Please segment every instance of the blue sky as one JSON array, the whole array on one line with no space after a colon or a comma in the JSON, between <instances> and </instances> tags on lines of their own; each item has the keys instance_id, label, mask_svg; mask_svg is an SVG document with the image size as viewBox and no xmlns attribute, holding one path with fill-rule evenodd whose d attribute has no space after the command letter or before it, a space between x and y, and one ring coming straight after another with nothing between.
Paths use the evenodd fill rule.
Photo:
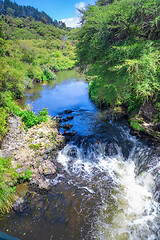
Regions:
<instances>
[{"instance_id":1,"label":"blue sky","mask_svg":"<svg viewBox=\"0 0 160 240\"><path fill-rule=\"evenodd\" d=\"M74 0L14 0L17 4L22 5L29 5L39 9L39 11L43 11L47 13L51 18L59 20L63 20L69 27L69 25L72 27L76 27L78 22L79 22L78 15L79 15L76 10L76 7L81 8L85 7L86 4L94 4L96 0L86 0L82 1Z\"/></svg>"}]
</instances>

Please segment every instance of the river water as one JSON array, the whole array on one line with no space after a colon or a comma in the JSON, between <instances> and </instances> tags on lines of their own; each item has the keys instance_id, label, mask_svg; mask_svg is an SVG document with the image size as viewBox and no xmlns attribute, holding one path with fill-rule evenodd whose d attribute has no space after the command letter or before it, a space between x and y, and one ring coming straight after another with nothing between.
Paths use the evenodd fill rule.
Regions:
<instances>
[{"instance_id":1,"label":"river water","mask_svg":"<svg viewBox=\"0 0 160 240\"><path fill-rule=\"evenodd\" d=\"M34 89L28 91L24 100L25 103L30 104L35 112L45 107L51 116L60 116L63 124L69 123L73 126L70 131L75 131L76 135L72 139L59 153L57 158L58 170L56 178L52 179L48 179L53 185L52 189L47 193L42 194L38 193L32 194L28 199L28 204L26 208L23 212L19 213L12 212L4 217L0 222L0 230L8 233L20 239L33 240L72 240L150 240L160 240L160 216L159 211L160 189L160 158L156 155L152 146L130 134L130 130L126 122L101 121L104 117L104 111L97 108L91 101L88 94L88 84L82 76L73 71L66 71L57 74L57 83L51 83L47 85L36 84ZM64 132L63 126L59 131ZM71 110L69 113L64 110Z\"/></svg>"}]
</instances>

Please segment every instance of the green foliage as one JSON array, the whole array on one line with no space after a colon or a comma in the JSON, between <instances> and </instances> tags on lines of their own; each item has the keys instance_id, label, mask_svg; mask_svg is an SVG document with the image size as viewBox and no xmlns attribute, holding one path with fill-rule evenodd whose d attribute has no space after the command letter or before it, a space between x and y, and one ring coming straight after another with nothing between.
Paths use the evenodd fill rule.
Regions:
<instances>
[{"instance_id":1,"label":"green foliage","mask_svg":"<svg viewBox=\"0 0 160 240\"><path fill-rule=\"evenodd\" d=\"M20 116L24 122L26 129L34 125L46 120L46 113L42 114L40 113L36 116L32 111L28 110L21 111L21 109L17 106L13 100L19 98L23 97L26 87L27 86L32 87L32 82L44 82L53 80L55 77L54 70L62 70L74 67L76 62L75 48L69 40L65 42L61 40L66 31L54 27L40 22L36 22L32 19L15 19L9 16L2 16L0 19L0 108L2 105L0 119L0 143L7 130L6 123L8 114L12 112L16 115Z\"/></svg>"},{"instance_id":2,"label":"green foliage","mask_svg":"<svg viewBox=\"0 0 160 240\"><path fill-rule=\"evenodd\" d=\"M36 115L31 109L26 108L22 110L15 102L14 100L23 96L27 85L32 86L33 81L49 81L55 78L54 70L57 70L71 68L75 66L76 60L75 48L69 39L69 41L63 41L62 39L67 32L54 26L45 24L45 19L41 22L35 21L31 18L18 18L16 19L8 15L0 17L0 144L7 131L7 119L10 114L14 114L21 117L26 130L34 125L39 124L43 121L47 121L48 114L47 109L44 109ZM0 158L0 214L10 209L14 200L14 187L10 187L18 182L22 182L30 179L32 173L31 173L30 169L22 175L17 173L11 166L11 160ZM12 9L8 9L8 14L13 15ZM32 146L35 150L38 146ZM60 27L65 27L62 23ZM54 23L58 26L58 22Z\"/></svg>"},{"instance_id":3,"label":"green foliage","mask_svg":"<svg viewBox=\"0 0 160 240\"><path fill-rule=\"evenodd\" d=\"M8 113L6 111L3 107L0 107L0 143L1 143L3 138L7 132L8 131L7 124Z\"/></svg>"},{"instance_id":4,"label":"green foliage","mask_svg":"<svg viewBox=\"0 0 160 240\"><path fill-rule=\"evenodd\" d=\"M26 17L33 18L37 21L42 21L43 23L47 23L57 27L66 29L66 25L62 21L52 20L52 18L47 15L44 11L40 12L35 8L31 6L23 6L19 5L16 3L9 0L3 0L5 1L1 1L0 4L1 5L0 14L4 14L8 16L19 17L28 18ZM20 26L23 27L23 25L24 24L20 23Z\"/></svg>"},{"instance_id":5,"label":"green foliage","mask_svg":"<svg viewBox=\"0 0 160 240\"><path fill-rule=\"evenodd\" d=\"M1 92L0 95L0 104L5 110L7 114L14 113L16 115L20 114L22 110L20 108L13 100L13 96L12 98L13 95L11 91L7 91L5 92Z\"/></svg>"},{"instance_id":6,"label":"green foliage","mask_svg":"<svg viewBox=\"0 0 160 240\"><path fill-rule=\"evenodd\" d=\"M3 108L2 116L2 120L0 119L2 123L2 137L5 132L6 132L4 128L5 128L6 123L6 119L9 113L12 113L20 117L21 117L22 120L24 124L26 130L31 127L35 125L39 124L42 122L46 122L48 117L48 112L46 108L45 108L36 115L32 110L26 108L23 110L13 101L12 94L11 92L0 93L0 102Z\"/></svg>"},{"instance_id":7,"label":"green foliage","mask_svg":"<svg viewBox=\"0 0 160 240\"><path fill-rule=\"evenodd\" d=\"M4 91L5 90L13 92L16 97L19 98L23 96L25 88L24 81L22 77L21 72L17 70L11 66L8 66L6 61L2 59L0 67L0 91Z\"/></svg>"},{"instance_id":8,"label":"green foliage","mask_svg":"<svg viewBox=\"0 0 160 240\"><path fill-rule=\"evenodd\" d=\"M12 168L11 163L11 159L9 158L1 158L0 156L0 214L2 214L9 211L15 199L15 185L20 182L22 183L23 182L30 180L32 173L30 169L29 168L26 172L25 170L23 177L20 173L17 173L15 168Z\"/></svg>"},{"instance_id":9,"label":"green foliage","mask_svg":"<svg viewBox=\"0 0 160 240\"><path fill-rule=\"evenodd\" d=\"M55 78L55 74L52 72L51 71L49 68L45 67L44 66L43 72L41 77L43 81L43 82L53 80Z\"/></svg>"},{"instance_id":10,"label":"green foliage","mask_svg":"<svg viewBox=\"0 0 160 240\"><path fill-rule=\"evenodd\" d=\"M156 100L158 95L160 87L160 57L159 39L160 37L160 19L157 14L160 10L160 0L155 1L145 0L120 0L118 1L98 1L96 5L88 7L83 16L84 23L81 29L77 30L76 35L78 39L77 46L77 52L80 65L90 65L86 74L90 76L89 87L90 94L93 100L98 104L104 104L113 106L123 104L127 105L130 112L134 110L138 111L143 101L148 99L154 95Z\"/></svg>"},{"instance_id":11,"label":"green foliage","mask_svg":"<svg viewBox=\"0 0 160 240\"><path fill-rule=\"evenodd\" d=\"M32 19L15 19L9 16L0 17L0 63L0 91L10 91L14 93L15 98L20 98L23 96L26 86L30 85L31 87L31 82L38 81L49 81L55 78L53 71L55 70L57 71L63 69L74 68L76 61L75 48L70 41L63 42L62 39L67 32L61 29L45 24L41 22L36 22Z\"/></svg>"},{"instance_id":12,"label":"green foliage","mask_svg":"<svg viewBox=\"0 0 160 240\"><path fill-rule=\"evenodd\" d=\"M33 126L41 123L42 121L45 122L47 121L48 113L47 109L45 107L43 110L38 113L38 115L37 115L31 110L29 110L25 109L18 113L17 115L20 116L25 125L25 129L28 130L28 128L32 127Z\"/></svg>"},{"instance_id":13,"label":"green foliage","mask_svg":"<svg viewBox=\"0 0 160 240\"><path fill-rule=\"evenodd\" d=\"M25 174L23 178L23 182L28 181L30 181L31 177L33 172L29 169L26 171L25 170Z\"/></svg>"},{"instance_id":14,"label":"green foliage","mask_svg":"<svg viewBox=\"0 0 160 240\"><path fill-rule=\"evenodd\" d=\"M40 144L32 144L28 147L31 149L35 150L35 151L39 150L42 146L42 143L38 143Z\"/></svg>"},{"instance_id":15,"label":"green foliage","mask_svg":"<svg viewBox=\"0 0 160 240\"><path fill-rule=\"evenodd\" d=\"M1 179L0 181L0 213L2 214L6 212L10 212L9 211L11 208L15 198L14 191L14 189L5 184Z\"/></svg>"},{"instance_id":16,"label":"green foliage","mask_svg":"<svg viewBox=\"0 0 160 240\"><path fill-rule=\"evenodd\" d=\"M138 131L143 131L143 129L140 124L142 122L138 122L141 121L136 119L131 119L130 122L131 127L135 130Z\"/></svg>"},{"instance_id":17,"label":"green foliage","mask_svg":"<svg viewBox=\"0 0 160 240\"><path fill-rule=\"evenodd\" d=\"M17 179L18 184L19 183L23 183L27 181L31 181L30 180L33 172L30 170L30 168L26 171L25 171L23 175L21 174L20 173Z\"/></svg>"},{"instance_id":18,"label":"green foliage","mask_svg":"<svg viewBox=\"0 0 160 240\"><path fill-rule=\"evenodd\" d=\"M17 179L18 175L12 167L11 169L11 161L10 159L0 158L0 213L8 212L12 206L13 202L15 198L14 191L14 187L12 187L11 188L10 183L16 179Z\"/></svg>"}]
</instances>

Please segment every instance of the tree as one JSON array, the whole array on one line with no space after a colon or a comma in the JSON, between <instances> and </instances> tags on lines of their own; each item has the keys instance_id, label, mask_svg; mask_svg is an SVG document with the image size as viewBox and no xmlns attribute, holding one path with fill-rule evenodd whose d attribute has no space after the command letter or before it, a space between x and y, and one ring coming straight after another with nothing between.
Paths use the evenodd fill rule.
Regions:
<instances>
[{"instance_id":1,"label":"tree","mask_svg":"<svg viewBox=\"0 0 160 240\"><path fill-rule=\"evenodd\" d=\"M22 18L32 17L37 21L41 21L46 24L50 24L55 26L55 24L52 18L45 13L44 11L40 12L35 8L31 6L23 6L19 5L16 3L9 0L3 0L5 1L0 0L0 15L4 14L7 15L15 17L20 17L18 18L24 17ZM60 22L57 21L57 27L64 28L65 30L66 26Z\"/></svg>"},{"instance_id":2,"label":"tree","mask_svg":"<svg viewBox=\"0 0 160 240\"><path fill-rule=\"evenodd\" d=\"M106 5L114 2L114 0L99 0L95 3L98 5L102 6L106 6Z\"/></svg>"}]
</instances>

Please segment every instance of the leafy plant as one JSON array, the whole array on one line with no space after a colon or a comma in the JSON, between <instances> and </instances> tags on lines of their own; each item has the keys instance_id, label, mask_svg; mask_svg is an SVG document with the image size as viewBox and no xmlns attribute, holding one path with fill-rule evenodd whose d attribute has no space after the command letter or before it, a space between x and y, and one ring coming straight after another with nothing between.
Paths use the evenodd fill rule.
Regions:
<instances>
[{"instance_id":1,"label":"leafy plant","mask_svg":"<svg viewBox=\"0 0 160 240\"><path fill-rule=\"evenodd\" d=\"M46 122L47 120L48 113L47 109L44 108L43 110L38 113L38 115L37 115L31 110L29 110L25 109L18 113L18 116L20 116L25 125L25 129L28 130L28 128L29 128L35 125L39 124L43 121Z\"/></svg>"},{"instance_id":2,"label":"leafy plant","mask_svg":"<svg viewBox=\"0 0 160 240\"><path fill-rule=\"evenodd\" d=\"M8 131L7 124L7 119L9 115L8 114L4 108L0 107L0 114L1 112L0 117L0 144L3 138L7 132Z\"/></svg>"},{"instance_id":3,"label":"leafy plant","mask_svg":"<svg viewBox=\"0 0 160 240\"><path fill-rule=\"evenodd\" d=\"M143 129L140 124L139 120L135 119L131 119L130 122L131 127L135 130L137 131L141 131L139 130L143 131Z\"/></svg>"},{"instance_id":4,"label":"leafy plant","mask_svg":"<svg viewBox=\"0 0 160 240\"><path fill-rule=\"evenodd\" d=\"M15 198L14 190L15 188L10 186L12 182L15 184L17 180L17 177L19 177L19 174L14 171L16 170L11 167L11 159L0 158L0 213L8 212L12 206L12 204Z\"/></svg>"}]
</instances>

